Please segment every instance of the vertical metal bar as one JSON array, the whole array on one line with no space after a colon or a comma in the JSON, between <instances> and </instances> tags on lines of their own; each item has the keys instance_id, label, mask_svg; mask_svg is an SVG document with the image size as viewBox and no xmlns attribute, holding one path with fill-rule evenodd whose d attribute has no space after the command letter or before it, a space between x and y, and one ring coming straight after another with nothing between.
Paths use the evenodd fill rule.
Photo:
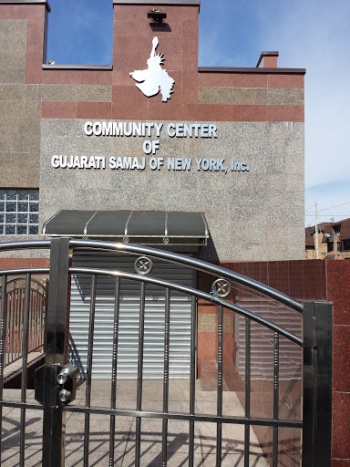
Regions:
<instances>
[{"instance_id":1,"label":"vertical metal bar","mask_svg":"<svg viewBox=\"0 0 350 467\"><path fill-rule=\"evenodd\" d=\"M33 326L35 335L35 339L34 348L36 349L38 348L40 344L39 335L39 320L40 300L40 296L39 292L35 292L35 308L33 316Z\"/></svg>"},{"instance_id":2,"label":"vertical metal bar","mask_svg":"<svg viewBox=\"0 0 350 467\"><path fill-rule=\"evenodd\" d=\"M197 327L197 316L196 297L192 295L191 300L191 338L190 361L190 405L189 407L190 411L190 415L195 415L195 391L196 369L196 349ZM190 419L189 426L189 467L193 467L194 463L194 421Z\"/></svg>"},{"instance_id":3,"label":"vertical metal bar","mask_svg":"<svg viewBox=\"0 0 350 467\"><path fill-rule=\"evenodd\" d=\"M48 310L49 290L49 279L48 277L45 281L45 289L44 308L43 312L44 311L42 323L42 329L41 340L44 345L45 337L45 333L47 318Z\"/></svg>"},{"instance_id":4,"label":"vertical metal bar","mask_svg":"<svg viewBox=\"0 0 350 467\"><path fill-rule=\"evenodd\" d=\"M6 347L5 342L6 337L7 321L7 275L2 275L1 306L0 329L0 400L3 401L4 377L4 368ZM0 406L0 433L2 433L2 419L3 411L2 406ZM0 436L0 465L2 465L2 436Z\"/></svg>"},{"instance_id":5,"label":"vertical metal bar","mask_svg":"<svg viewBox=\"0 0 350 467\"><path fill-rule=\"evenodd\" d=\"M315 453L316 465L330 466L332 462L331 459L332 418L332 372L333 344L332 340L333 330L333 319L332 306L330 303L320 302L315 304L316 326L317 372L317 413L316 434L317 446L315 446Z\"/></svg>"},{"instance_id":6,"label":"vertical metal bar","mask_svg":"<svg viewBox=\"0 0 350 467\"><path fill-rule=\"evenodd\" d=\"M15 358L16 346L16 337L15 337L17 330L17 316L16 309L14 306L17 302L17 296L18 292L17 291L13 292L9 292L5 298L8 303L8 317L7 324L8 334L7 339L8 349L7 363L13 362Z\"/></svg>"},{"instance_id":7,"label":"vertical metal bar","mask_svg":"<svg viewBox=\"0 0 350 467\"><path fill-rule=\"evenodd\" d=\"M12 321L11 312L11 306L7 306L7 322L5 338L4 345L5 353L6 351L5 364L7 364L14 359L13 358L12 351L13 353L11 341L13 330L13 325L11 326ZM6 301L7 301L7 296L5 297Z\"/></svg>"},{"instance_id":8,"label":"vertical metal bar","mask_svg":"<svg viewBox=\"0 0 350 467\"><path fill-rule=\"evenodd\" d=\"M22 288L20 290L20 301L17 305L17 307L16 312L18 325L17 326L17 332L15 335L17 348L16 351L16 358L21 357L21 352L23 337L23 321L24 299L24 292Z\"/></svg>"},{"instance_id":9,"label":"vertical metal bar","mask_svg":"<svg viewBox=\"0 0 350 467\"><path fill-rule=\"evenodd\" d=\"M35 316L35 327L36 341L36 345L35 343L36 348L39 348L40 344L40 316L42 308L41 306L42 302L42 297L39 291L37 292L36 305L36 311L37 309Z\"/></svg>"},{"instance_id":10,"label":"vertical metal bar","mask_svg":"<svg viewBox=\"0 0 350 467\"><path fill-rule=\"evenodd\" d=\"M35 349L36 347L36 330L35 326L36 310L36 296L35 292L31 289L30 296L30 304L31 304L29 312L29 337L28 350L31 351Z\"/></svg>"},{"instance_id":11,"label":"vertical metal bar","mask_svg":"<svg viewBox=\"0 0 350 467\"><path fill-rule=\"evenodd\" d=\"M30 293L31 276L28 272L26 275L25 298L23 313L23 326L22 349L22 364L21 387L21 403L26 404L27 377L27 362L28 348L29 326ZM26 410L23 406L21 409L20 430L20 465L24 465L25 461L25 432Z\"/></svg>"},{"instance_id":12,"label":"vertical metal bar","mask_svg":"<svg viewBox=\"0 0 350 467\"><path fill-rule=\"evenodd\" d=\"M13 320L13 314L11 308L11 302L9 303L7 307L7 323L4 344L4 349L6 357L5 358L5 364L7 364L13 361L13 338L14 326L12 322ZM7 292L5 297L3 294L3 300L4 298L7 302L8 301Z\"/></svg>"},{"instance_id":13,"label":"vertical metal bar","mask_svg":"<svg viewBox=\"0 0 350 467\"><path fill-rule=\"evenodd\" d=\"M15 343L16 321L16 315L12 309L13 305L13 301L9 300L9 298L10 292L9 292L5 299L6 299L7 303L7 310L8 316L7 323L8 335L6 340L8 345L8 349L7 362L8 363L12 362L14 360L15 352Z\"/></svg>"},{"instance_id":14,"label":"vertical metal bar","mask_svg":"<svg viewBox=\"0 0 350 467\"><path fill-rule=\"evenodd\" d=\"M12 334L12 349L13 347L11 358L11 362L17 358L18 354L18 346L20 342L19 331L20 333L21 319L21 300L20 302L22 291L17 289L15 292L11 291L6 299L10 301L9 306L9 310L13 317L13 326L11 334Z\"/></svg>"},{"instance_id":15,"label":"vertical metal bar","mask_svg":"<svg viewBox=\"0 0 350 467\"><path fill-rule=\"evenodd\" d=\"M317 467L321 465L327 467L331 466L331 440L332 416L332 304L324 302L305 302L304 307L304 380L303 415L303 452L302 467Z\"/></svg>"},{"instance_id":16,"label":"vertical metal bar","mask_svg":"<svg viewBox=\"0 0 350 467\"><path fill-rule=\"evenodd\" d=\"M23 312L25 304L25 292L21 287L20 294L20 302L18 307L16 311L18 318L17 339L16 338L17 344L17 354L16 356L17 358L22 356L21 352L23 340Z\"/></svg>"},{"instance_id":17,"label":"vertical metal bar","mask_svg":"<svg viewBox=\"0 0 350 467\"><path fill-rule=\"evenodd\" d=\"M35 328L36 340L35 347L38 348L40 347L40 313L42 309L42 297L40 293L38 291L37 293L37 301L36 299L37 307L37 311L35 317Z\"/></svg>"},{"instance_id":18,"label":"vertical metal bar","mask_svg":"<svg viewBox=\"0 0 350 467\"><path fill-rule=\"evenodd\" d=\"M144 343L144 333L145 311L145 283L141 282L140 299L139 338L138 361L137 388L137 404L136 410L141 411L142 409L142 400L143 378L143 365ZM141 451L141 417L136 417L136 430L135 453L135 466L138 467L140 466Z\"/></svg>"},{"instance_id":19,"label":"vertical metal bar","mask_svg":"<svg viewBox=\"0 0 350 467\"><path fill-rule=\"evenodd\" d=\"M315 352L316 344L315 340L314 323L314 316L313 303L308 302L304 304L303 321L304 339L303 354L303 434L302 463L303 467L315 467L314 458L313 459L315 440L316 408L315 386L317 386L316 382L315 361L316 363Z\"/></svg>"},{"instance_id":20,"label":"vertical metal bar","mask_svg":"<svg viewBox=\"0 0 350 467\"><path fill-rule=\"evenodd\" d=\"M278 421L279 417L279 334L275 332L274 337L274 393L273 408L274 422ZM273 467L278 467L278 427L276 424L273 428Z\"/></svg>"},{"instance_id":21,"label":"vertical metal bar","mask_svg":"<svg viewBox=\"0 0 350 467\"><path fill-rule=\"evenodd\" d=\"M111 397L111 409L116 409L117 381L118 350L119 333L120 301L120 279L116 277L115 286L114 311L113 336L112 365ZM110 420L110 435L109 458L109 467L114 467L114 459L115 453L114 446L115 424L115 415L111 415Z\"/></svg>"},{"instance_id":22,"label":"vertical metal bar","mask_svg":"<svg viewBox=\"0 0 350 467\"><path fill-rule=\"evenodd\" d=\"M217 393L217 417L220 418L222 417L223 405L223 309L222 305L217 306L218 322L218 339L217 358L218 370ZM222 454L222 422L217 420L217 435L216 458L216 466L219 467L221 466Z\"/></svg>"},{"instance_id":23,"label":"vertical metal bar","mask_svg":"<svg viewBox=\"0 0 350 467\"><path fill-rule=\"evenodd\" d=\"M169 288L165 288L165 314L164 337L164 364L163 387L163 413L167 414L169 410L169 363L170 357L169 353L170 341L170 292ZM167 463L167 450L168 428L168 419L164 417L163 421L162 432L162 467L166 467Z\"/></svg>"},{"instance_id":24,"label":"vertical metal bar","mask_svg":"<svg viewBox=\"0 0 350 467\"><path fill-rule=\"evenodd\" d=\"M245 425L244 448L244 467L249 467L250 447L250 427L251 405L251 322L249 318L245 318L245 343L246 349L245 356L246 354L245 363L245 415L246 421Z\"/></svg>"},{"instance_id":25,"label":"vertical metal bar","mask_svg":"<svg viewBox=\"0 0 350 467\"><path fill-rule=\"evenodd\" d=\"M91 387L92 373L93 351L94 328L95 324L96 301L97 278L96 274L92 274L91 279L91 283L89 323L88 342L87 362L86 375L86 386L85 405L88 410L91 405ZM90 413L87 411L85 414L84 439L84 467L88 467L89 463L90 419Z\"/></svg>"},{"instance_id":26,"label":"vertical metal bar","mask_svg":"<svg viewBox=\"0 0 350 467\"><path fill-rule=\"evenodd\" d=\"M54 239L51 241L50 262L50 289L47 314L44 348L45 352L44 393L43 398L44 402L43 441L43 460L42 465L46 467L61 467L64 463L64 438L65 414L57 403L57 387L56 378L58 365L64 365L66 361L66 354L68 334L67 323L69 299L69 274L68 270L69 262L69 239Z\"/></svg>"}]
</instances>

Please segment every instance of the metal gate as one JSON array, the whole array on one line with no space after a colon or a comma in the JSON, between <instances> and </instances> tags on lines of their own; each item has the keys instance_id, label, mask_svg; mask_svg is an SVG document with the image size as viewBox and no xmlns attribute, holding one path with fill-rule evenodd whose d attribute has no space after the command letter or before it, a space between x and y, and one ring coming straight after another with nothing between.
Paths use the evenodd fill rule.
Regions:
<instances>
[{"instance_id":1,"label":"metal gate","mask_svg":"<svg viewBox=\"0 0 350 467\"><path fill-rule=\"evenodd\" d=\"M49 289L44 343L45 365L36 371L35 391L29 391L27 372L28 359L23 358L21 390L4 389L4 371L6 359L6 332L9 316L7 300L1 300L0 353L0 386L1 466L91 466L95 465L118 466L284 466L301 465L305 467L330 466L331 416L332 308L330 304L312 302L301 304L271 288L239 274L186 256L139 246L84 240L55 239L51 241L20 242L0 244L0 251L38 249L50 249L50 270L44 268L0 271L3 294L12 277L25 274L28 285L33 277L49 275ZM124 281L134 281L139 291L139 306L137 360L137 379L129 381L117 378L120 348L120 291ZM107 277L114 281L114 299L113 322L105 330L112 333L111 372L109 380L95 381L93 375L95 325L99 311L96 307L96 295L100 281ZM153 380L144 379L144 352L145 324L148 318L145 300L147 290L153 287L162 288L164 292L162 378ZM171 340L173 294L181 294L191 301L190 336L190 376L181 381L169 379L169 369L172 363ZM79 361L80 349L69 335L70 283L73 274L90 276L88 325L88 345L85 366ZM216 308L216 326L211 331L215 335L216 357L213 363L216 387L205 388L197 377L197 343L199 316L197 312L205 304ZM79 249L116 252L134 257L135 273L97 268L93 264L78 268L71 265L70 253ZM202 278L198 287L193 288L159 278L152 274L152 259L194 269ZM30 294L26 291L25 315L23 321L22 354L28 354ZM284 327L278 322L287 315L286 308L291 315L300 316L300 329L288 330L289 321L284 318ZM226 340L234 335L240 347L233 350ZM259 313L249 306L247 297L258 306ZM233 375L234 387L227 385L227 375ZM230 329L232 315L236 317L235 329Z\"/></svg>"}]
</instances>

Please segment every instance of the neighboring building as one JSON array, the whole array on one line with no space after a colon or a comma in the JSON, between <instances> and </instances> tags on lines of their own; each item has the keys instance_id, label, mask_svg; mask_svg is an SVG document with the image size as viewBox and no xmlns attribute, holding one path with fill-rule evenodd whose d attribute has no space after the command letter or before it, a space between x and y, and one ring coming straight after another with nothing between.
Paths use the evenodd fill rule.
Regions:
<instances>
[{"instance_id":1,"label":"neighboring building","mask_svg":"<svg viewBox=\"0 0 350 467\"><path fill-rule=\"evenodd\" d=\"M334 259L339 260L350 259L350 218L348 218L337 222L324 223L318 224L317 246L316 244L315 233L316 231L315 226L305 228L305 259L317 259L317 248L318 250L318 259Z\"/></svg>"}]
</instances>

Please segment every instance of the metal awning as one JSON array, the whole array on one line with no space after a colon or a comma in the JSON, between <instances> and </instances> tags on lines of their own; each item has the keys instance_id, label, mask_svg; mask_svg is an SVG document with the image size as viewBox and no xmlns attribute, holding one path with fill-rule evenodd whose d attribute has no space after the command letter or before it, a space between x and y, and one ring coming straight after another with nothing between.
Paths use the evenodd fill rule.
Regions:
<instances>
[{"instance_id":1,"label":"metal awning","mask_svg":"<svg viewBox=\"0 0 350 467\"><path fill-rule=\"evenodd\" d=\"M122 241L126 243L144 243L156 245L206 245L209 234L206 220L203 213L191 212L138 211L129 211L125 210L113 211L61 210L44 223L42 234L50 236L88 238L112 238L117 241Z\"/></svg>"}]
</instances>

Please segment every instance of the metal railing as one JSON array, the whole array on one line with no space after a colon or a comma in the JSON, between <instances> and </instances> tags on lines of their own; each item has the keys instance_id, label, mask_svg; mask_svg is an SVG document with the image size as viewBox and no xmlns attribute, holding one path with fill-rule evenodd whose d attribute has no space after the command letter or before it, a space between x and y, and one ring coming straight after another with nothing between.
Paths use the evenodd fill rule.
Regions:
<instances>
[{"instance_id":1,"label":"metal railing","mask_svg":"<svg viewBox=\"0 0 350 467\"><path fill-rule=\"evenodd\" d=\"M269 433L264 454L272 467L283 465L280 460L289 448L299 464L301 455L303 467L329 465L331 414L331 304L302 304L268 286L226 269L189 257L142 246L83 240L56 239L52 241L20 242L0 245L0 251L15 249L50 249L50 290L47 307L45 343L45 361L39 382L45 390L37 401L41 404L29 404L26 398L26 362L23 358L21 400L17 402L5 399L2 382L6 329L11 316L11 307L7 299L2 301L0 312L0 429L2 422L2 409L18 407L21 411L19 454L21 466L25 465L26 448L25 425L26 410L30 408L42 413L43 423L42 464L48 467L62 466L67 455L64 447L70 432L65 430L67 413L76 431L76 420L82 421L80 449L84 464L89 465L90 454L96 448L92 446L93 422L95 416L105 416L109 426L106 435L109 465L116 465L115 441L119 423L122 419L135 420L135 428L128 441L128 448L133 444L132 466L146 465L143 452L146 427L155 421L161 428L161 450L158 465L166 466L173 452L169 452L175 422L186 427L178 435L186 440L185 465L193 466L196 462L198 437L196 430L198 426L214 427L212 465L220 467L225 456L232 455L227 429L235 425L242 433L242 466L251 466L252 430L263 429ZM57 373L67 362L68 354L71 277L74 273L90 277L87 349L83 364L85 391L79 404L66 405L58 398ZM132 405L123 405L116 399L118 380L118 356L120 329L121 285L126 281L136 282L139 288L137 374ZM190 373L186 395L186 406L172 410L169 374L169 363L171 344L172 296L176 291L191 299L191 330ZM164 290L164 329L162 390L156 407L144 407L144 361L145 325L147 316L146 293L155 286ZM114 304L112 321L109 325L114 338L110 347L111 369L110 384L104 386L106 393L101 406L94 404L92 381L96 316L99 312L97 306L98 285L104 278L113 281ZM215 408L208 410L199 408L197 395L196 372L197 306L205 302L215 309L216 367ZM233 413L226 400L224 383L225 355L225 316L241 316L245 347L244 371L239 375L244 387L240 390L242 413ZM304 325L304 333L302 337L283 327L273 319L257 313L235 302L230 293L237 285L262 294L297 313ZM255 325L269 332L271 382L264 386L269 389L270 412L262 414L255 412L255 402L261 405L261 400L254 401L255 394L253 373L254 353L261 352L254 340ZM300 365L303 369L303 382L301 372L297 372L298 397L304 404L300 412L285 414L281 399L285 382L280 373L286 340L300 352ZM71 266L70 251L78 249L124 253L135 257L135 269L134 273L95 267L93 263L83 267ZM209 285L201 290L149 274L148 264L150 258L179 264L210 276ZM30 284L32 275L44 275L47 271L42 269L2 271L3 297L7 296L9 280L21 274L25 276L22 354L27 354L29 347L29 320L31 304ZM292 465L287 454L285 465ZM78 347L74 352L79 355Z\"/></svg>"},{"instance_id":2,"label":"metal railing","mask_svg":"<svg viewBox=\"0 0 350 467\"><path fill-rule=\"evenodd\" d=\"M27 354L35 351L39 352L43 350L45 324L46 302L46 284L32 277L30 273L26 275L13 277L2 275L2 284L0 287L0 307L3 307L2 302L6 301L7 316L5 334L4 359L4 366L7 366L22 358L23 354L24 336L27 335ZM26 326L26 332L23 331Z\"/></svg>"}]
</instances>

